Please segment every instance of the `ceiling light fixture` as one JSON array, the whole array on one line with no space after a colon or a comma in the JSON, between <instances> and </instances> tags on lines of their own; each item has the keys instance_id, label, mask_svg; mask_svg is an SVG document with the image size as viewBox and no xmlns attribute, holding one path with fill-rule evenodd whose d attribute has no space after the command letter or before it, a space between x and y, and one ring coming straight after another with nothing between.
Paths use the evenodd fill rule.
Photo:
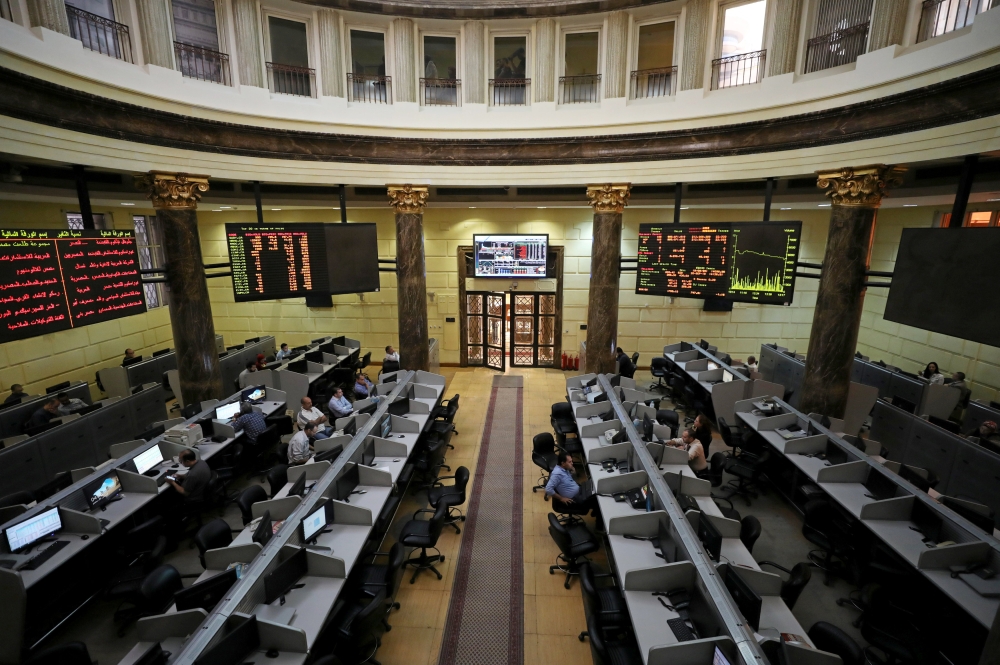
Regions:
<instances>
[{"instance_id":1,"label":"ceiling light fixture","mask_svg":"<svg viewBox=\"0 0 1000 665\"><path fill-rule=\"evenodd\" d=\"M828 204L818 204L818 207L831 207L831 204L827 203Z\"/></svg>"},{"instance_id":2,"label":"ceiling light fixture","mask_svg":"<svg viewBox=\"0 0 1000 665\"><path fill-rule=\"evenodd\" d=\"M690 208L687 206L683 206L679 209L684 210L686 210Z\"/></svg>"},{"instance_id":3,"label":"ceiling light fixture","mask_svg":"<svg viewBox=\"0 0 1000 665\"><path fill-rule=\"evenodd\" d=\"M131 202L121 202L121 205L124 206L135 206L135 203Z\"/></svg>"},{"instance_id":4,"label":"ceiling light fixture","mask_svg":"<svg viewBox=\"0 0 1000 665\"><path fill-rule=\"evenodd\" d=\"M537 209L547 209L547 207L545 206L541 206L537 207Z\"/></svg>"},{"instance_id":5,"label":"ceiling light fixture","mask_svg":"<svg viewBox=\"0 0 1000 665\"><path fill-rule=\"evenodd\" d=\"M903 204L903 207L917 207L917 204Z\"/></svg>"},{"instance_id":6,"label":"ceiling light fixture","mask_svg":"<svg viewBox=\"0 0 1000 665\"><path fill-rule=\"evenodd\" d=\"M474 206L470 206L469 209L476 209L476 207Z\"/></svg>"},{"instance_id":7,"label":"ceiling light fixture","mask_svg":"<svg viewBox=\"0 0 1000 665\"><path fill-rule=\"evenodd\" d=\"M271 211L280 211L283 209L277 208L272 208Z\"/></svg>"},{"instance_id":8,"label":"ceiling light fixture","mask_svg":"<svg viewBox=\"0 0 1000 665\"><path fill-rule=\"evenodd\" d=\"M226 210L233 209L233 207L231 206L220 206L220 210Z\"/></svg>"},{"instance_id":9,"label":"ceiling light fixture","mask_svg":"<svg viewBox=\"0 0 1000 665\"><path fill-rule=\"evenodd\" d=\"M782 210L791 210L791 208L789 207L783 207L779 209Z\"/></svg>"}]
</instances>

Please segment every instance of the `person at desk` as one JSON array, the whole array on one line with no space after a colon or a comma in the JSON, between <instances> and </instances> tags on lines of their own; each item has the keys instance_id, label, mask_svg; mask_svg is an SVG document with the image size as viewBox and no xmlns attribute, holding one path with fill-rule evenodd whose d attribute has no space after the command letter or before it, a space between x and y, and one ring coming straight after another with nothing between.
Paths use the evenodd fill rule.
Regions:
<instances>
[{"instance_id":1,"label":"person at desk","mask_svg":"<svg viewBox=\"0 0 1000 665\"><path fill-rule=\"evenodd\" d=\"M246 364L245 369L240 372L238 379L240 388L244 388L251 383L252 379L248 378L250 373L254 373L257 371L256 362L251 361Z\"/></svg>"},{"instance_id":2,"label":"person at desk","mask_svg":"<svg viewBox=\"0 0 1000 665\"><path fill-rule=\"evenodd\" d=\"M292 355L287 343L282 343L276 356L276 361L282 361L291 357Z\"/></svg>"},{"instance_id":3,"label":"person at desk","mask_svg":"<svg viewBox=\"0 0 1000 665\"><path fill-rule=\"evenodd\" d=\"M398 363L400 362L399 352L395 351L391 344L385 347L385 355L383 359L383 363L387 361L392 361Z\"/></svg>"},{"instance_id":4,"label":"person at desk","mask_svg":"<svg viewBox=\"0 0 1000 665\"><path fill-rule=\"evenodd\" d=\"M972 441L978 443L982 441L989 441L995 443L1000 443L1000 438L997 437L998 425L993 421L983 421L977 429L972 432L967 438Z\"/></svg>"},{"instance_id":5,"label":"person at desk","mask_svg":"<svg viewBox=\"0 0 1000 665\"><path fill-rule=\"evenodd\" d=\"M695 419L692 428L695 438L699 441L702 446L703 451L709 450L713 439L712 431L710 423L707 417L703 414L698 414Z\"/></svg>"},{"instance_id":6,"label":"person at desk","mask_svg":"<svg viewBox=\"0 0 1000 665\"><path fill-rule=\"evenodd\" d=\"M124 351L123 366L125 361L135 358L135 354L133 348L126 348L125 353Z\"/></svg>"},{"instance_id":7,"label":"person at desk","mask_svg":"<svg viewBox=\"0 0 1000 665\"><path fill-rule=\"evenodd\" d=\"M255 366L257 371L265 369L265 354L257 354Z\"/></svg>"},{"instance_id":8,"label":"person at desk","mask_svg":"<svg viewBox=\"0 0 1000 665\"><path fill-rule=\"evenodd\" d=\"M680 438L673 439L666 442L666 445L683 450L688 451L689 465L696 474L703 472L707 469L707 462L705 456L704 449L700 441L696 437L695 433L691 428L683 430Z\"/></svg>"},{"instance_id":9,"label":"person at desk","mask_svg":"<svg viewBox=\"0 0 1000 665\"><path fill-rule=\"evenodd\" d=\"M256 444L258 435L266 429L267 425L265 417L262 413L254 411L252 405L248 402L242 402L240 408L240 415L233 423L234 430L243 432L246 439L250 444Z\"/></svg>"},{"instance_id":10,"label":"person at desk","mask_svg":"<svg viewBox=\"0 0 1000 665\"><path fill-rule=\"evenodd\" d=\"M369 397L374 386L370 380L360 371L358 371L355 378L354 393L358 399L364 399Z\"/></svg>"},{"instance_id":11,"label":"person at desk","mask_svg":"<svg viewBox=\"0 0 1000 665\"><path fill-rule=\"evenodd\" d=\"M179 463L189 471L182 477L175 477L167 476L166 480L177 493L183 497L185 502L190 503L201 501L204 497L212 478L212 471L206 461L198 459L194 451L190 450L185 450L179 454Z\"/></svg>"},{"instance_id":12,"label":"person at desk","mask_svg":"<svg viewBox=\"0 0 1000 665\"><path fill-rule=\"evenodd\" d=\"M60 416L69 415L86 407L88 404L77 398L71 398L66 392L61 392L57 394L57 399L59 403L57 409Z\"/></svg>"},{"instance_id":13,"label":"person at desk","mask_svg":"<svg viewBox=\"0 0 1000 665\"><path fill-rule=\"evenodd\" d=\"M938 365L936 362L929 362L920 375L921 376L926 379L932 384L944 384L944 376L940 373Z\"/></svg>"},{"instance_id":14,"label":"person at desk","mask_svg":"<svg viewBox=\"0 0 1000 665\"><path fill-rule=\"evenodd\" d=\"M328 403L329 409L333 415L339 418L350 416L353 412L353 404L344 396L342 388L337 387Z\"/></svg>"},{"instance_id":15,"label":"person at desk","mask_svg":"<svg viewBox=\"0 0 1000 665\"><path fill-rule=\"evenodd\" d=\"M752 356L748 356L746 364L747 368L752 372L758 372L758 364L757 360L755 356L751 355Z\"/></svg>"},{"instance_id":16,"label":"person at desk","mask_svg":"<svg viewBox=\"0 0 1000 665\"><path fill-rule=\"evenodd\" d=\"M25 424L25 430L29 430L43 426L49 423L52 419L60 416L58 408L60 404L56 397L52 397L45 402L43 406L36 410Z\"/></svg>"},{"instance_id":17,"label":"person at desk","mask_svg":"<svg viewBox=\"0 0 1000 665\"><path fill-rule=\"evenodd\" d=\"M616 361L619 375L628 378L633 378L636 369L628 355L619 347L616 347Z\"/></svg>"},{"instance_id":18,"label":"person at desk","mask_svg":"<svg viewBox=\"0 0 1000 665\"><path fill-rule=\"evenodd\" d=\"M21 384L11 384L11 394L5 399L4 404L8 404L14 402L20 402L26 395Z\"/></svg>"},{"instance_id":19,"label":"person at desk","mask_svg":"<svg viewBox=\"0 0 1000 665\"><path fill-rule=\"evenodd\" d=\"M315 437L317 427L312 424L307 424L304 428L295 433L289 441L287 456L289 465L299 465L303 464L309 460L313 454L311 439Z\"/></svg>"},{"instance_id":20,"label":"person at desk","mask_svg":"<svg viewBox=\"0 0 1000 665\"><path fill-rule=\"evenodd\" d=\"M304 429L311 424L316 431L312 438L321 439L329 438L329 419L324 413L314 406L310 397L303 397L300 401L301 408L296 419L300 429Z\"/></svg>"},{"instance_id":21,"label":"person at desk","mask_svg":"<svg viewBox=\"0 0 1000 665\"><path fill-rule=\"evenodd\" d=\"M574 504L578 503L586 510L590 510L592 515L596 517L599 510L596 494L592 493L585 497L581 495L582 488L574 479L575 470L572 454L563 451L558 458L558 464L552 471L548 482L545 488L546 495L551 496L567 504Z\"/></svg>"}]
</instances>

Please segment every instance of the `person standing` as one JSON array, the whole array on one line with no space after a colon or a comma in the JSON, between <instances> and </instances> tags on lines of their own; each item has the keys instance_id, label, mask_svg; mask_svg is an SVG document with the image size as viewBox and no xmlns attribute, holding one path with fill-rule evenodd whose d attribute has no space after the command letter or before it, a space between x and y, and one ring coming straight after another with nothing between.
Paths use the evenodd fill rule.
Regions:
<instances>
[{"instance_id":1,"label":"person standing","mask_svg":"<svg viewBox=\"0 0 1000 665\"><path fill-rule=\"evenodd\" d=\"M932 384L944 384L944 376L940 372L938 364L935 362L929 362L921 374L922 377L926 379Z\"/></svg>"}]
</instances>

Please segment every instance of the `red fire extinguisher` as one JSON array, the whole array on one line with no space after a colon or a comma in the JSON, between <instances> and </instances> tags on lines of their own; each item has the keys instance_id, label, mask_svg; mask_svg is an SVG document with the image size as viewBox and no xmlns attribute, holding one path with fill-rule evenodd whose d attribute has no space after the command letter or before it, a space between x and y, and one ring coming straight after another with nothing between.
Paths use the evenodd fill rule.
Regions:
<instances>
[{"instance_id":1,"label":"red fire extinguisher","mask_svg":"<svg viewBox=\"0 0 1000 665\"><path fill-rule=\"evenodd\" d=\"M562 354L561 361L561 369L566 371L567 367L567 360L568 356L565 352Z\"/></svg>"},{"instance_id":2,"label":"red fire extinguisher","mask_svg":"<svg viewBox=\"0 0 1000 665\"><path fill-rule=\"evenodd\" d=\"M579 370L579 356L574 357L574 370Z\"/></svg>"}]
</instances>

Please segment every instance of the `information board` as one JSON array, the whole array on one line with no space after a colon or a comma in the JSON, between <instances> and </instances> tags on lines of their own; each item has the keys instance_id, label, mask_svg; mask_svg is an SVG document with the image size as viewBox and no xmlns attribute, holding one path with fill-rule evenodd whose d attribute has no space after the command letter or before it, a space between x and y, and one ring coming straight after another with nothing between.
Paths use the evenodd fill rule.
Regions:
<instances>
[{"instance_id":1,"label":"information board","mask_svg":"<svg viewBox=\"0 0 1000 665\"><path fill-rule=\"evenodd\" d=\"M22 230L0 229L0 342L11 341L146 312L145 298L141 282L137 249L133 232L117 230Z\"/></svg>"},{"instance_id":2,"label":"information board","mask_svg":"<svg viewBox=\"0 0 1000 665\"><path fill-rule=\"evenodd\" d=\"M475 277L511 277L544 278L547 274L548 235L527 235L500 234L496 235L474 235Z\"/></svg>"},{"instance_id":3,"label":"information board","mask_svg":"<svg viewBox=\"0 0 1000 665\"><path fill-rule=\"evenodd\" d=\"M801 222L738 222L714 224L640 224L636 294L728 300L766 304L790 304L794 293L795 271L801 234Z\"/></svg>"},{"instance_id":4,"label":"information board","mask_svg":"<svg viewBox=\"0 0 1000 665\"><path fill-rule=\"evenodd\" d=\"M231 265L235 301L269 300L330 293L324 224L272 224L256 225L226 224L226 233Z\"/></svg>"}]
</instances>

